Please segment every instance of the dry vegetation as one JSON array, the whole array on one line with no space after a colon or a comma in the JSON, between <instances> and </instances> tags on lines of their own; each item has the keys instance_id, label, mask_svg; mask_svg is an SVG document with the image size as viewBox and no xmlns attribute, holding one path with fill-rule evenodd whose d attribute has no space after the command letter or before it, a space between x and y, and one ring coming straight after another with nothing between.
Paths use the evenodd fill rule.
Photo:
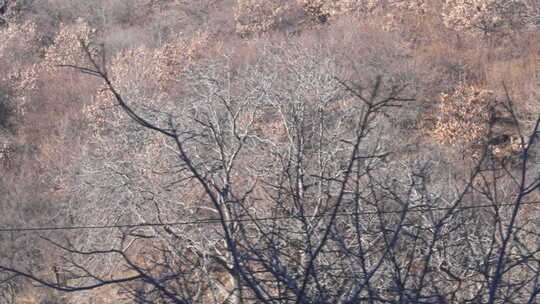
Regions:
<instances>
[{"instance_id":1,"label":"dry vegetation","mask_svg":"<svg viewBox=\"0 0 540 304\"><path fill-rule=\"evenodd\" d=\"M537 303L540 299L540 210L539 143L533 131L540 115L540 3L536 0L407 1L391 0L7 0L0 23L0 227L135 225L141 223L176 223L218 218L218 222L171 226L129 226L124 228L42 231L0 231L0 303L490 303ZM105 287L74 292L65 291L104 283ZM41 279L45 287L13 270Z\"/></svg>"}]
</instances>

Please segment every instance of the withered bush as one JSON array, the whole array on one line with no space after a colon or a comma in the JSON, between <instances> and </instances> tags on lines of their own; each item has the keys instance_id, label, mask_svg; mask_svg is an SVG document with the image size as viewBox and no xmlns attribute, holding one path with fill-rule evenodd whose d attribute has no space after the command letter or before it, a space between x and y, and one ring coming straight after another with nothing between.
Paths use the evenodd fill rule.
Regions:
<instances>
[{"instance_id":1,"label":"withered bush","mask_svg":"<svg viewBox=\"0 0 540 304\"><path fill-rule=\"evenodd\" d=\"M438 116L436 124L433 133L433 137L441 143L460 144L475 142L479 143L485 140L488 132L492 108L495 104L495 100L493 92L484 89L480 89L473 86L460 85L451 93L442 93L440 97Z\"/></svg>"}]
</instances>

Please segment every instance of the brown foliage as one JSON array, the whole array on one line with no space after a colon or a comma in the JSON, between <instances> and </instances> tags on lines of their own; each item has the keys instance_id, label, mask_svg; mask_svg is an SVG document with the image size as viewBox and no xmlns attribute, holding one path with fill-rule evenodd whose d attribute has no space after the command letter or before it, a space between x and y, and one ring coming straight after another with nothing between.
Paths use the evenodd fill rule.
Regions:
<instances>
[{"instance_id":1,"label":"brown foliage","mask_svg":"<svg viewBox=\"0 0 540 304\"><path fill-rule=\"evenodd\" d=\"M462 85L456 88L451 94L441 94L437 121L433 133L433 137L442 143L460 144L473 142L474 143L479 143L486 139L489 126L492 108L494 107L495 100L492 92L472 87L466 87Z\"/></svg>"}]
</instances>

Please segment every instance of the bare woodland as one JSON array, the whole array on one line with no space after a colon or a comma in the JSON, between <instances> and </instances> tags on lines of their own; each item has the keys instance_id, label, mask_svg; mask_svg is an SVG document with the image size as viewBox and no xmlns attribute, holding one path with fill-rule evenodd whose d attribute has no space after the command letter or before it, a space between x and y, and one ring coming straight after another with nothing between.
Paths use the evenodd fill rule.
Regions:
<instances>
[{"instance_id":1,"label":"bare woodland","mask_svg":"<svg viewBox=\"0 0 540 304\"><path fill-rule=\"evenodd\" d=\"M540 3L535 0L409 1L387 0L118 0L6 0L0 3L0 282L0 303L344 303L435 303L538 303L540 297Z\"/></svg>"}]
</instances>

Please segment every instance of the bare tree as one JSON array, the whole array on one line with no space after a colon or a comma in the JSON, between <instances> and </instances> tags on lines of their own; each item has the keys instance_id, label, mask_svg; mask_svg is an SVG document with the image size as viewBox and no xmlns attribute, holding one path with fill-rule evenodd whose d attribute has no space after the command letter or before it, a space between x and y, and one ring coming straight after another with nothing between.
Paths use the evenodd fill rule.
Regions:
<instances>
[{"instance_id":1,"label":"bare tree","mask_svg":"<svg viewBox=\"0 0 540 304\"><path fill-rule=\"evenodd\" d=\"M540 270L537 209L539 180L535 155L540 116L528 135L521 130L519 154L505 160L493 156L490 131L469 175L461 179L449 173L449 165L438 160L432 147L415 158L395 153L396 139L387 136L391 127L388 118L396 113L395 109L412 100L402 82L383 77L370 77L362 82L346 73L351 67L322 52L266 46L261 60L235 67L226 56L225 64L217 62L193 66L183 72L182 101L163 101L161 109L132 101L131 91L120 93L99 59L91 57L85 44L91 67L66 66L101 79L117 106L105 111L108 134L100 134L98 154L90 153L79 177L85 183L73 190L85 197L72 203L82 206L68 209L70 217L95 224L118 224L115 232L81 234L70 243L46 238L53 245L66 251L66 279L49 280L9 265L0 266L2 272L28 278L51 288L69 292L89 290L108 285L119 285L142 304L159 299L173 303L497 303L533 303L538 300ZM103 208L100 218L84 214L94 208ZM513 114L509 95L506 109Z\"/></svg>"}]
</instances>

